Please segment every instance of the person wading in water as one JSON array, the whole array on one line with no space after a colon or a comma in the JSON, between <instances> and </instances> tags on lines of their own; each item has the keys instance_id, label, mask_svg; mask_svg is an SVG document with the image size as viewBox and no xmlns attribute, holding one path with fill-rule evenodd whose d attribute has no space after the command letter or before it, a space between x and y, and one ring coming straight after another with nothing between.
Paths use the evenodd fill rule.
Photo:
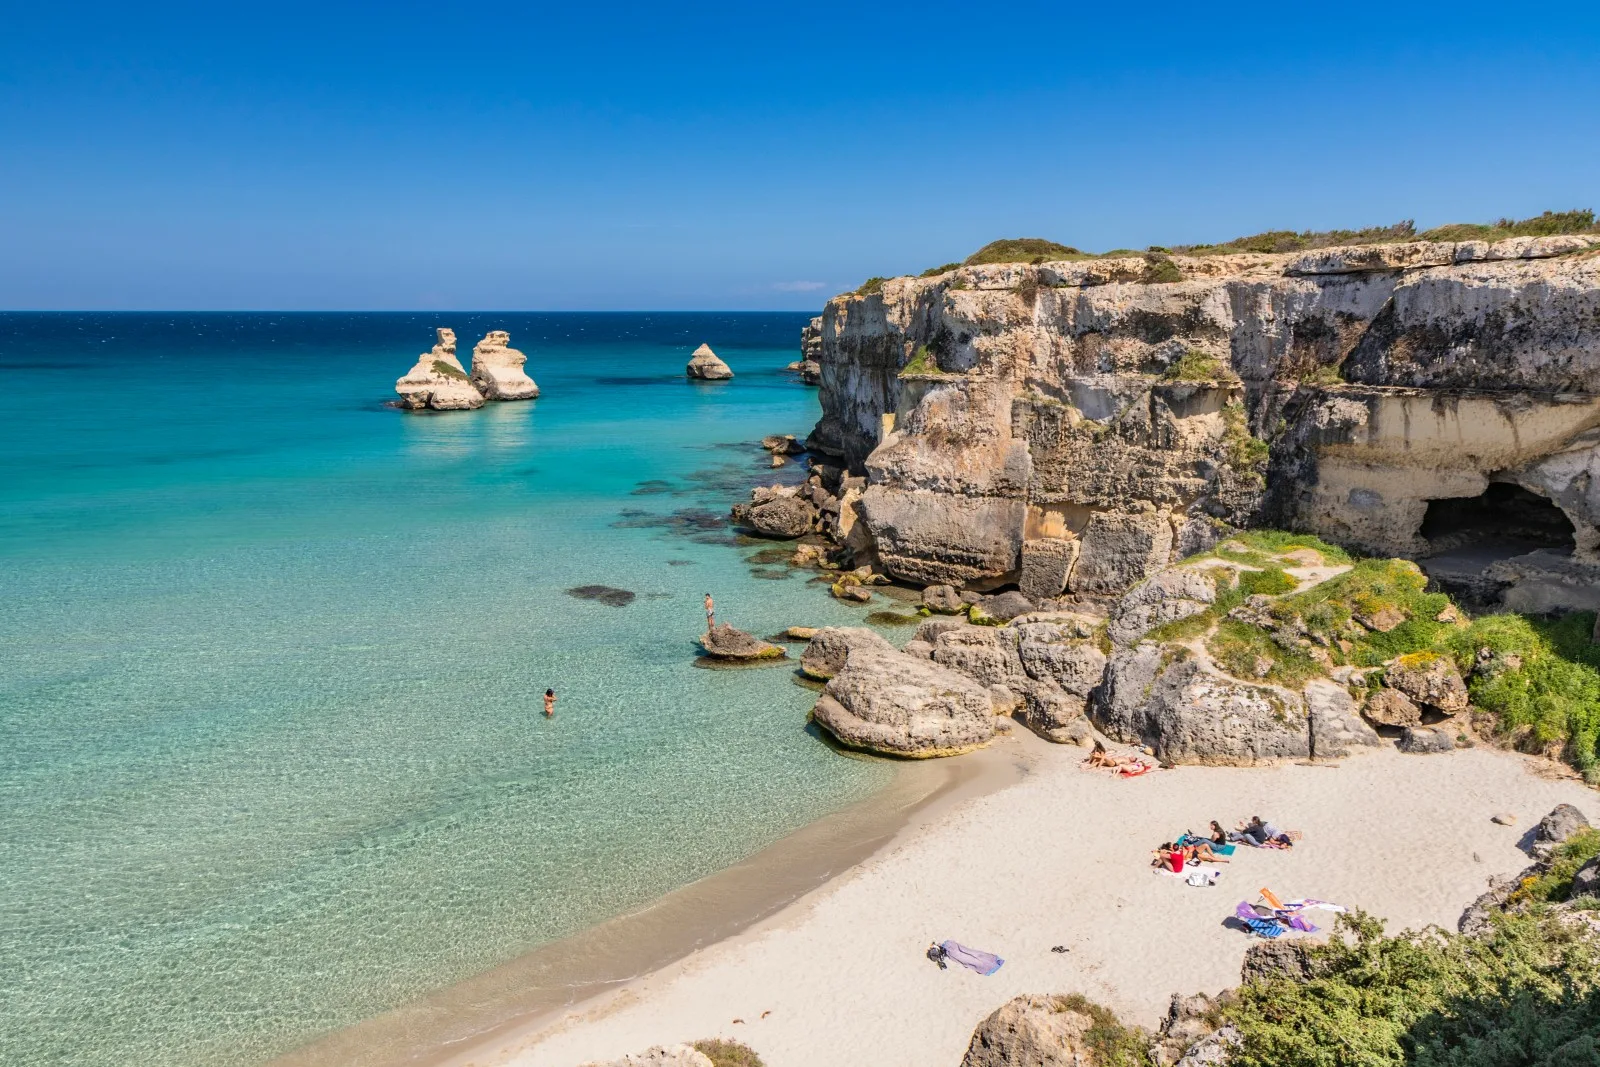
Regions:
<instances>
[{"instance_id":1,"label":"person wading in water","mask_svg":"<svg viewBox=\"0 0 1600 1067\"><path fill-rule=\"evenodd\" d=\"M556 696L553 689L547 689L544 695L544 716L553 718Z\"/></svg>"},{"instance_id":2,"label":"person wading in water","mask_svg":"<svg viewBox=\"0 0 1600 1067\"><path fill-rule=\"evenodd\" d=\"M711 594L707 592L704 597L704 605L706 613L708 632L713 629L715 625L714 618L714 602Z\"/></svg>"}]
</instances>

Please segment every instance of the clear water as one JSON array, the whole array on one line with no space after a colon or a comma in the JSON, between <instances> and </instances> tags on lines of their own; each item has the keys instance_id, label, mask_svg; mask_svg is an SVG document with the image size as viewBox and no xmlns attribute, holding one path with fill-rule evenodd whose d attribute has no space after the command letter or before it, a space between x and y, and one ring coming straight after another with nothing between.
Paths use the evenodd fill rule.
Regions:
<instances>
[{"instance_id":1,"label":"clear water","mask_svg":"<svg viewBox=\"0 0 1600 1067\"><path fill-rule=\"evenodd\" d=\"M862 612L751 564L714 517L763 473L762 433L805 430L815 418L815 395L780 372L795 352L803 315L166 315L0 315L0 375L8 400L0 444L0 1064L245 1065L484 969L723 867L885 784L884 768L834 755L802 729L811 696L783 670L706 671L691 665L706 589L717 594L720 618L762 634L790 624L859 621ZM489 328L510 329L545 397L471 412L411 416L382 406L437 324L453 326L467 346ZM731 384L687 384L681 366L698 342L709 341L738 371ZM639 593L625 608L570 597L561 591L596 582ZM560 693L554 721L539 714L547 685Z\"/></svg>"}]
</instances>

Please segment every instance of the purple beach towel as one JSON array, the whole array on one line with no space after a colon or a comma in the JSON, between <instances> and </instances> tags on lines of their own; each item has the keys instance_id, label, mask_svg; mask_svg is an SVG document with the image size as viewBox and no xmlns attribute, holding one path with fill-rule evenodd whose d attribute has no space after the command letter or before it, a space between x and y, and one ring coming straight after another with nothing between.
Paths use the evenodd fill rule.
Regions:
<instances>
[{"instance_id":1,"label":"purple beach towel","mask_svg":"<svg viewBox=\"0 0 1600 1067\"><path fill-rule=\"evenodd\" d=\"M972 949L953 941L944 941L940 946L948 958L982 975L990 975L997 971L1003 963L1003 959L990 953Z\"/></svg>"}]
</instances>

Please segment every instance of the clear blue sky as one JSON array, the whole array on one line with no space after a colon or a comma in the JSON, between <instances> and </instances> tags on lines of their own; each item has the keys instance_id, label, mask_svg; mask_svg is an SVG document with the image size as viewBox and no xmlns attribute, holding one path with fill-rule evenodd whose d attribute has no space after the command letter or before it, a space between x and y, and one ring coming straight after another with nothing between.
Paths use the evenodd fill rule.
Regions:
<instances>
[{"instance_id":1,"label":"clear blue sky","mask_svg":"<svg viewBox=\"0 0 1600 1067\"><path fill-rule=\"evenodd\" d=\"M0 308L409 309L811 308L869 275L910 272L963 256L995 236L1044 236L1091 250L1223 239L1263 229L1353 227L1413 218L1421 225L1600 205L1600 4L1202 4L946 3L538 4L30 4L0 1Z\"/></svg>"}]
</instances>

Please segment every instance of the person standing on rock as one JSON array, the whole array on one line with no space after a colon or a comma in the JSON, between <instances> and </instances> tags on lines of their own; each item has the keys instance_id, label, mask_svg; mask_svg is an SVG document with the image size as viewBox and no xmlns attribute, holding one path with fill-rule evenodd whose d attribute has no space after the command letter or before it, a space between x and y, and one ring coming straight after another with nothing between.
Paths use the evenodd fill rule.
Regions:
<instances>
[{"instance_id":1,"label":"person standing on rock","mask_svg":"<svg viewBox=\"0 0 1600 1067\"><path fill-rule=\"evenodd\" d=\"M711 594L708 591L704 596L704 605L706 613L707 623L707 632L711 631L715 627L714 616L714 601Z\"/></svg>"},{"instance_id":2,"label":"person standing on rock","mask_svg":"<svg viewBox=\"0 0 1600 1067\"><path fill-rule=\"evenodd\" d=\"M544 695L544 715L548 718L553 717L556 697L553 689L547 689Z\"/></svg>"}]
</instances>

